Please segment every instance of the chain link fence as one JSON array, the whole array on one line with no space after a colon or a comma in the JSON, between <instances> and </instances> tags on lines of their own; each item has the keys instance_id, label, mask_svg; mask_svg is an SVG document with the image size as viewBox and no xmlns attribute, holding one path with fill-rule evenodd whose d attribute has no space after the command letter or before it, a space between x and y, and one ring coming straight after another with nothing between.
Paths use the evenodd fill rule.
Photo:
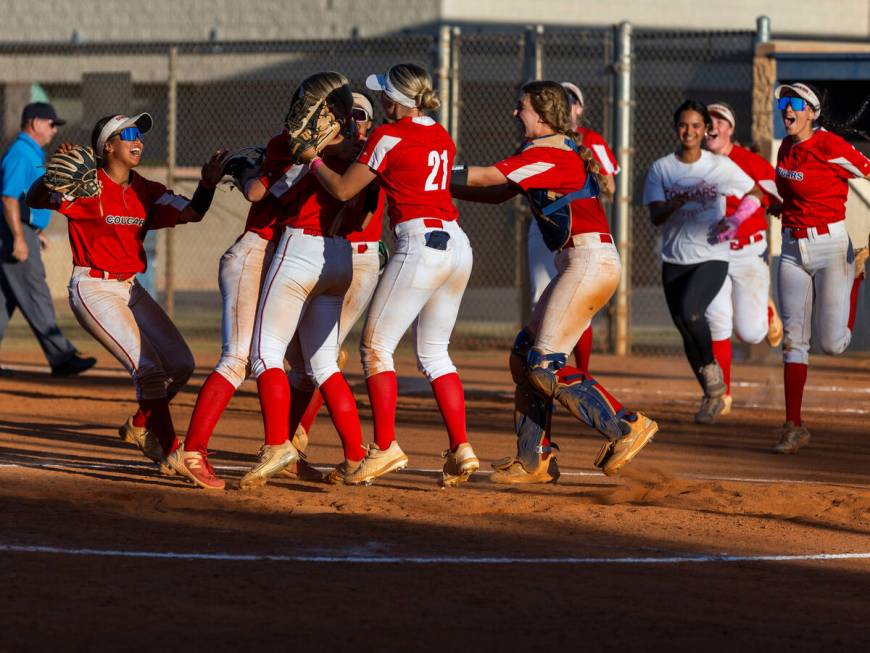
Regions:
<instances>
[{"instance_id":1,"label":"chain link fence","mask_svg":"<svg viewBox=\"0 0 870 653\"><path fill-rule=\"evenodd\" d=\"M518 86L536 76L578 84L585 95L585 123L614 143L614 29L474 31L447 27L434 34L408 34L372 39L281 42L32 46L0 45L3 134L7 142L16 135L22 105L37 98L51 101L67 122L57 139L89 143L91 127L103 114L149 111L155 118L155 128L146 138L142 174L162 182L169 174L177 191L192 193L200 164L217 147L235 148L265 143L279 129L295 86L307 75L326 68L344 72L355 89L363 89L365 77L401 61L414 61L431 70L444 104L436 116L453 131L459 161L487 165L512 153L521 135L512 117ZM633 138L627 144L635 160L632 166L630 332L633 351L660 353L677 351L678 337L668 318L661 289L657 236L640 201L648 164L673 149L672 111L683 99L726 100L738 110L738 138L749 141L754 33L687 32L669 33L638 30L634 37L633 76ZM475 269L461 309L454 341L471 346L503 346L511 341L529 307L525 239L530 217L521 200L496 206L461 203L461 219L475 250ZM219 255L239 236L249 207L239 193L221 189L204 223L159 232L151 252L150 272L155 293L169 307L183 332L220 340L220 300L217 283ZM62 305L71 266L64 219L56 218L47 232L52 245L45 254L50 286ZM596 330L596 349L612 349L610 313L602 311ZM374 102L377 122L381 120L379 102Z\"/></svg>"}]
</instances>

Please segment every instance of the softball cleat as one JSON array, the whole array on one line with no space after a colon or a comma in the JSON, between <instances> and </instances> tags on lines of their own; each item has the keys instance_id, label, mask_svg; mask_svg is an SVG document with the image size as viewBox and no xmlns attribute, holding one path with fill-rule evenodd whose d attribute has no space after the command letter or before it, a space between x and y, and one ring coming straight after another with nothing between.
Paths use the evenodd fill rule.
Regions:
<instances>
[{"instance_id":1,"label":"softball cleat","mask_svg":"<svg viewBox=\"0 0 870 653\"><path fill-rule=\"evenodd\" d=\"M196 486L208 490L225 490L225 482L216 475L213 468L208 461L207 454L199 451L186 452L181 446L167 457L167 463L175 472L193 482Z\"/></svg>"},{"instance_id":2,"label":"softball cleat","mask_svg":"<svg viewBox=\"0 0 870 653\"><path fill-rule=\"evenodd\" d=\"M345 476L344 484L355 485L364 484L369 485L376 479L390 472L404 469L408 463L408 459L395 439L386 450L382 450L374 443L369 446L367 455L356 469Z\"/></svg>"},{"instance_id":3,"label":"softball cleat","mask_svg":"<svg viewBox=\"0 0 870 653\"><path fill-rule=\"evenodd\" d=\"M299 455L291 441L288 440L279 445L263 445L258 452L257 461L248 473L243 476L239 484L240 489L246 490L264 486L270 478L298 460Z\"/></svg>"},{"instance_id":4,"label":"softball cleat","mask_svg":"<svg viewBox=\"0 0 870 653\"><path fill-rule=\"evenodd\" d=\"M466 442L458 445L455 452L449 449L444 451L441 456L445 459L442 471L441 487L454 487L468 480L471 475L479 469L480 463L473 450L470 444Z\"/></svg>"},{"instance_id":5,"label":"softball cleat","mask_svg":"<svg viewBox=\"0 0 870 653\"><path fill-rule=\"evenodd\" d=\"M810 441L811 437L810 432L804 426L797 426L792 422L788 421L783 424L779 431L780 441L773 448L773 452L781 454L793 454Z\"/></svg>"},{"instance_id":6,"label":"softball cleat","mask_svg":"<svg viewBox=\"0 0 870 653\"><path fill-rule=\"evenodd\" d=\"M715 423L717 417L724 415L730 411L731 403L731 399L730 395L723 395L722 397L714 398L703 396L701 405L698 411L694 416L695 423L702 424L711 424Z\"/></svg>"},{"instance_id":7,"label":"softball cleat","mask_svg":"<svg viewBox=\"0 0 870 653\"><path fill-rule=\"evenodd\" d=\"M594 462L595 466L600 468L604 474L610 476L618 474L623 467L630 462L651 441L658 430L657 423L640 413L636 413L634 421L624 420L630 431L622 437L615 440L608 441L600 450Z\"/></svg>"},{"instance_id":8,"label":"softball cleat","mask_svg":"<svg viewBox=\"0 0 870 653\"><path fill-rule=\"evenodd\" d=\"M526 470L520 461L512 457L505 458L492 464L494 470L490 478L490 482L498 484L537 484L554 483L558 480L560 473L556 457L552 452L546 458L542 458L536 469L530 472Z\"/></svg>"},{"instance_id":9,"label":"softball cleat","mask_svg":"<svg viewBox=\"0 0 870 653\"><path fill-rule=\"evenodd\" d=\"M346 477L358 469L362 462L363 461L353 461L345 460L334 468L325 478L326 483L333 485L338 485L345 484Z\"/></svg>"},{"instance_id":10,"label":"softball cleat","mask_svg":"<svg viewBox=\"0 0 870 653\"><path fill-rule=\"evenodd\" d=\"M129 417L123 425L118 429L119 437L124 441L136 445L147 458L158 465L159 471L161 475L168 476L174 475L174 471L172 467L168 462L158 438L146 427L138 427L133 424L132 417Z\"/></svg>"}]
</instances>

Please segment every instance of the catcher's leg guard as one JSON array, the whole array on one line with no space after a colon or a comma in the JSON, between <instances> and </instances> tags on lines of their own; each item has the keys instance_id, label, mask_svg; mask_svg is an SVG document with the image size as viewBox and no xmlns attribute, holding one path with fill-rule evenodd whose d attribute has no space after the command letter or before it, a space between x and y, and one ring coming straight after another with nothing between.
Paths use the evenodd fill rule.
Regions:
<instances>
[{"instance_id":1,"label":"catcher's leg guard","mask_svg":"<svg viewBox=\"0 0 870 653\"><path fill-rule=\"evenodd\" d=\"M527 331L521 331L516 338L510 356L509 363L512 376L517 386L515 392L515 409L514 413L515 429L518 438L516 458L527 472L533 473L541 463L542 456L552 450L552 445L543 446L542 441L549 431L553 400L538 393L529 383L527 361L532 342ZM511 459L502 462L509 464Z\"/></svg>"},{"instance_id":2,"label":"catcher's leg guard","mask_svg":"<svg viewBox=\"0 0 870 653\"><path fill-rule=\"evenodd\" d=\"M566 364L566 354L543 354L533 347L529 352L527 361L529 383L537 391L543 395L554 399L567 408L574 417L597 430L610 440L614 440L627 434L631 427L625 420L634 414L621 407L615 406L606 392L602 392L597 383L590 375Z\"/></svg>"}]
</instances>

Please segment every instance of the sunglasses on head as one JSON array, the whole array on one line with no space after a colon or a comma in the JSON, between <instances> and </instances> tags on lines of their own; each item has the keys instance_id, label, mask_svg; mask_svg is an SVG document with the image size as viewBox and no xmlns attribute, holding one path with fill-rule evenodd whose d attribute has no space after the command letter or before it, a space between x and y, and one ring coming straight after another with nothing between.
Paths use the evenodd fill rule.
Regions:
<instances>
[{"instance_id":1,"label":"sunglasses on head","mask_svg":"<svg viewBox=\"0 0 870 653\"><path fill-rule=\"evenodd\" d=\"M352 118L355 122L366 122L372 118L365 109L358 107L353 107L351 114Z\"/></svg>"},{"instance_id":2,"label":"sunglasses on head","mask_svg":"<svg viewBox=\"0 0 870 653\"><path fill-rule=\"evenodd\" d=\"M131 126L133 127L128 127L122 130L117 134L122 141L130 141L141 140L142 135L140 129L135 126Z\"/></svg>"},{"instance_id":3,"label":"sunglasses on head","mask_svg":"<svg viewBox=\"0 0 870 653\"><path fill-rule=\"evenodd\" d=\"M779 98L777 104L779 110L781 111L785 110L790 105L794 111L803 111L808 105L807 101L803 98L799 97L788 96Z\"/></svg>"}]
</instances>

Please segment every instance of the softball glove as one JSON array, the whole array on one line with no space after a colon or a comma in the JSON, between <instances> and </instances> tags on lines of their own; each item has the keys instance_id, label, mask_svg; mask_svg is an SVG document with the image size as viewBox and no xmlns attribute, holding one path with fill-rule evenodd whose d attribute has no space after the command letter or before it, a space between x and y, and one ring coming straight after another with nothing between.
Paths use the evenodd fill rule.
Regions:
<instances>
[{"instance_id":1,"label":"softball glove","mask_svg":"<svg viewBox=\"0 0 870 653\"><path fill-rule=\"evenodd\" d=\"M44 184L50 190L72 198L84 198L93 197L99 194L101 190L101 184L97 175L97 165L92 148L77 145L72 149L62 153L58 152L51 156L45 166Z\"/></svg>"},{"instance_id":2,"label":"softball glove","mask_svg":"<svg viewBox=\"0 0 870 653\"><path fill-rule=\"evenodd\" d=\"M325 100L306 93L300 98L294 100L285 119L285 126L287 130L291 160L297 163L307 163L320 153L329 142L340 132L342 125L329 108Z\"/></svg>"}]
</instances>

